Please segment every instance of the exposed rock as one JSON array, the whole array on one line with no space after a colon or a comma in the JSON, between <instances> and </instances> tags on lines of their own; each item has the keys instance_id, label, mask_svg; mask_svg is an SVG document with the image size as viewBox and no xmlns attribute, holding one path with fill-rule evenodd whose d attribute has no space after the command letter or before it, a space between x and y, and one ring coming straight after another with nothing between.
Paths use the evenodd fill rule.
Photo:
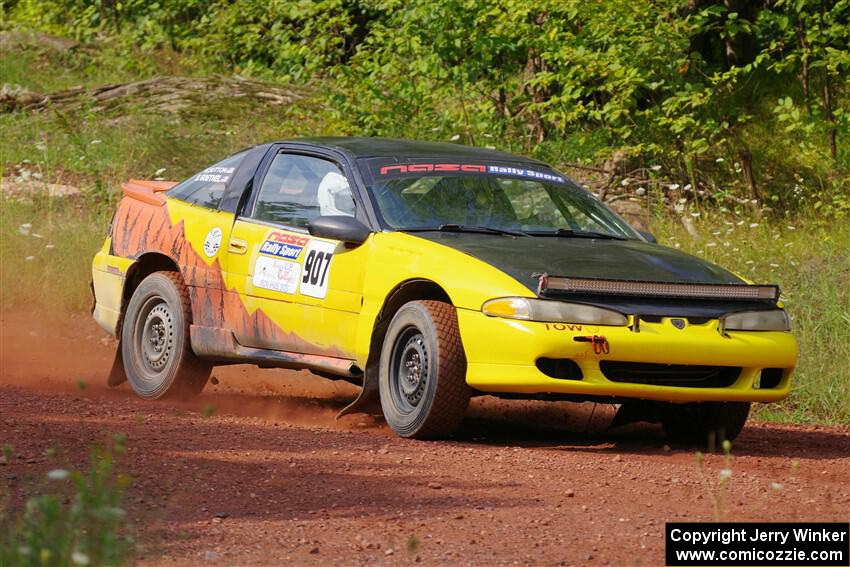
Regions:
<instances>
[{"instance_id":1,"label":"exposed rock","mask_svg":"<svg viewBox=\"0 0 850 567\"><path fill-rule=\"evenodd\" d=\"M278 105L289 104L303 96L295 89L282 87L237 76L230 77L216 76L199 78L191 77L165 76L127 83L109 84L90 88L76 87L48 94L37 93L12 85L4 85L0 91L0 111L9 111L17 109L39 110L49 108L59 108L66 111L89 107L92 112L121 110L129 106L141 106L148 111L168 114L189 111L194 107L234 99L252 100L263 105Z\"/></svg>"},{"instance_id":2,"label":"exposed rock","mask_svg":"<svg viewBox=\"0 0 850 567\"><path fill-rule=\"evenodd\" d=\"M33 31L13 30L0 32L0 51L8 51L13 49L28 48L40 48L60 52L66 52L80 48L80 43L70 38L62 37Z\"/></svg>"}]
</instances>

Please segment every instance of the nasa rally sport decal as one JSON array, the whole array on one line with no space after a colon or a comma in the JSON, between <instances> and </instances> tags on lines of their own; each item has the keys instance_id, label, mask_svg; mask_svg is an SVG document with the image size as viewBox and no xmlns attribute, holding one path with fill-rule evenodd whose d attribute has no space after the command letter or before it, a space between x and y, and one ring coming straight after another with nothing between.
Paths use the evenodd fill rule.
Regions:
<instances>
[{"instance_id":1,"label":"nasa rally sport decal","mask_svg":"<svg viewBox=\"0 0 850 567\"><path fill-rule=\"evenodd\" d=\"M204 242L204 252L206 256L211 258L216 255L221 245L223 234L222 229L218 227L214 227L207 235Z\"/></svg>"},{"instance_id":2,"label":"nasa rally sport decal","mask_svg":"<svg viewBox=\"0 0 850 567\"><path fill-rule=\"evenodd\" d=\"M308 242L309 237L294 235L275 231L270 234L260 247L260 253L275 256L286 259L295 260L300 256L304 245Z\"/></svg>"},{"instance_id":3,"label":"nasa rally sport decal","mask_svg":"<svg viewBox=\"0 0 850 567\"><path fill-rule=\"evenodd\" d=\"M323 299L327 294L331 263L336 247L336 243L314 240L309 243L304 257L303 270L300 287L301 295Z\"/></svg>"},{"instance_id":4,"label":"nasa rally sport decal","mask_svg":"<svg viewBox=\"0 0 850 567\"><path fill-rule=\"evenodd\" d=\"M298 288L301 271L301 266L296 262L274 258L261 256L257 260L252 281L254 287L267 289L289 294L294 294Z\"/></svg>"}]
</instances>

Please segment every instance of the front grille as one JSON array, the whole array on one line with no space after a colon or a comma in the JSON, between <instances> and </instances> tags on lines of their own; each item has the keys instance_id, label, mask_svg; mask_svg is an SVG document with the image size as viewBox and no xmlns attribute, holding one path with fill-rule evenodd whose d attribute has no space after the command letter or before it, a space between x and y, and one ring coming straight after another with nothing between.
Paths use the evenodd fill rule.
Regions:
<instances>
[{"instance_id":1,"label":"front grille","mask_svg":"<svg viewBox=\"0 0 850 567\"><path fill-rule=\"evenodd\" d=\"M694 365L678 365L609 361L601 361L600 370L607 379L614 382L631 383L652 385L705 388L716 387L726 387L735 383L741 372L741 367Z\"/></svg>"}]
</instances>

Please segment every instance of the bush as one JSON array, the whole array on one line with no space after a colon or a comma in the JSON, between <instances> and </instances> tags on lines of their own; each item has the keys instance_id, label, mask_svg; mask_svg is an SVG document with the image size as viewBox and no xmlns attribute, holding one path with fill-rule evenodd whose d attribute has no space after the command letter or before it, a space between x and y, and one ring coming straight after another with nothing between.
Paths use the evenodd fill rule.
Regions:
<instances>
[{"instance_id":1,"label":"bush","mask_svg":"<svg viewBox=\"0 0 850 567\"><path fill-rule=\"evenodd\" d=\"M111 450L93 449L88 469L83 471L72 471L57 469L48 472L40 489L44 494L31 497L16 515L5 511L0 517L0 565L41 567L88 566L113 566L122 564L131 544L130 538L122 534L126 513L121 506L124 492L129 483L128 476L115 474L113 456L123 454L124 450L123 440L119 438ZM7 449L7 458L11 457L11 449Z\"/></svg>"}]
</instances>

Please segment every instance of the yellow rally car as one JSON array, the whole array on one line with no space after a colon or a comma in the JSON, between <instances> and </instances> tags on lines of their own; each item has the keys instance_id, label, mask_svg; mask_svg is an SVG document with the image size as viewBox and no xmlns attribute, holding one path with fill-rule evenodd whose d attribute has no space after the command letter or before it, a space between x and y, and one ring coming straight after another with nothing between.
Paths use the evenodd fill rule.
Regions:
<instances>
[{"instance_id":1,"label":"yellow rally car","mask_svg":"<svg viewBox=\"0 0 850 567\"><path fill-rule=\"evenodd\" d=\"M368 138L324 138L263 144L238 153L180 183L129 181L106 238L93 263L94 318L121 342L109 383L127 381L143 399L201 392L215 364L244 363L298 369L362 384L361 396L344 411L382 411L390 427L403 437L432 438L452 434L461 423L471 396L485 393L506 397L583 400L619 403L661 423L673 438L697 440L717 432L733 439L744 426L751 402L771 402L787 397L798 350L775 285L752 285L726 270L679 251L656 244L650 235L636 231L596 198L544 163L503 153L457 145Z\"/></svg>"}]
</instances>

